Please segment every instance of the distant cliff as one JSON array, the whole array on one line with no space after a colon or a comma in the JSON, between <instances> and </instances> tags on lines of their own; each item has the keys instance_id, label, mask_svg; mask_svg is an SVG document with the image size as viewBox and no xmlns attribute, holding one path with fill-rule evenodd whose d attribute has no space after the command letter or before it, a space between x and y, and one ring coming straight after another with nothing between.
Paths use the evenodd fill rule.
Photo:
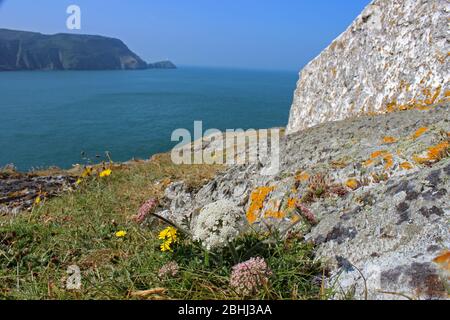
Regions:
<instances>
[{"instance_id":1,"label":"distant cliff","mask_svg":"<svg viewBox=\"0 0 450 320\"><path fill-rule=\"evenodd\" d=\"M151 69L175 69L177 68L175 64L168 60L164 61L162 61L148 64L148 68Z\"/></svg>"},{"instance_id":2,"label":"distant cliff","mask_svg":"<svg viewBox=\"0 0 450 320\"><path fill-rule=\"evenodd\" d=\"M38 33L0 29L0 71L31 70L123 70L146 69L148 64L129 49L121 40L99 36L85 35L64 34L46 35Z\"/></svg>"}]
</instances>

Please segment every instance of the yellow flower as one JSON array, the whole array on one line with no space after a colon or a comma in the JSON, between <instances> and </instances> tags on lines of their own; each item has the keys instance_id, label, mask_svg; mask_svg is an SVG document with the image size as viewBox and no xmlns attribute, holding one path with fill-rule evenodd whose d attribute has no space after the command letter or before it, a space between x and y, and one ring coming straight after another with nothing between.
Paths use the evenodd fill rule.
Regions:
<instances>
[{"instance_id":1,"label":"yellow flower","mask_svg":"<svg viewBox=\"0 0 450 320\"><path fill-rule=\"evenodd\" d=\"M81 178L85 178L91 175L92 173L92 168L88 167L86 167L81 176Z\"/></svg>"},{"instance_id":2,"label":"yellow flower","mask_svg":"<svg viewBox=\"0 0 450 320\"><path fill-rule=\"evenodd\" d=\"M76 181L76 185L80 185L82 183L82 179L81 178Z\"/></svg>"},{"instance_id":3,"label":"yellow flower","mask_svg":"<svg viewBox=\"0 0 450 320\"><path fill-rule=\"evenodd\" d=\"M166 241L162 243L160 247L161 251L163 252L172 251L172 248L170 246L171 242L170 241Z\"/></svg>"},{"instance_id":4,"label":"yellow flower","mask_svg":"<svg viewBox=\"0 0 450 320\"><path fill-rule=\"evenodd\" d=\"M115 232L117 233L115 234L117 238L124 238L127 234L127 232L122 230L122 231Z\"/></svg>"},{"instance_id":5,"label":"yellow flower","mask_svg":"<svg viewBox=\"0 0 450 320\"><path fill-rule=\"evenodd\" d=\"M41 203L41 199L39 195L35 200L34 203L36 205L40 204Z\"/></svg>"},{"instance_id":6,"label":"yellow flower","mask_svg":"<svg viewBox=\"0 0 450 320\"><path fill-rule=\"evenodd\" d=\"M102 178L110 176L112 174L112 170L111 169L107 169L103 171L99 174L100 179L101 178Z\"/></svg>"},{"instance_id":7,"label":"yellow flower","mask_svg":"<svg viewBox=\"0 0 450 320\"><path fill-rule=\"evenodd\" d=\"M172 227L167 227L167 228L161 231L159 235L159 239L162 240L170 240L173 242L177 242L177 238L178 238L176 229Z\"/></svg>"}]
</instances>

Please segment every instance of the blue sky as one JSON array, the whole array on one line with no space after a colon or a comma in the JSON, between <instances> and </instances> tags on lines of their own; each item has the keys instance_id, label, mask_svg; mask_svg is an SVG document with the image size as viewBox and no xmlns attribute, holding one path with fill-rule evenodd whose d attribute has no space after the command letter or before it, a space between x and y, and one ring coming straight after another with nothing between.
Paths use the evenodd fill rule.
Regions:
<instances>
[{"instance_id":1,"label":"blue sky","mask_svg":"<svg viewBox=\"0 0 450 320\"><path fill-rule=\"evenodd\" d=\"M82 28L81 33L102 35L120 38L134 51L148 62L169 58L179 65L212 66L243 68L298 70L313 58L347 27L371 0L197 0L57 0L0 0L0 28L6 28L41 32L45 33L72 32L66 29L65 22L67 17L66 8L71 4L80 5L82 12Z\"/></svg>"}]
</instances>

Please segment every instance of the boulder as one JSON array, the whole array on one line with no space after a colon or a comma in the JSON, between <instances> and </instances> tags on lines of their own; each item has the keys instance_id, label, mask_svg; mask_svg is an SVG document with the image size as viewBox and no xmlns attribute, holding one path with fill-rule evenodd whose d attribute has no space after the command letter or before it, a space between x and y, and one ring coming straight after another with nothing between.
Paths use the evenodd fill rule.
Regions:
<instances>
[{"instance_id":1,"label":"boulder","mask_svg":"<svg viewBox=\"0 0 450 320\"><path fill-rule=\"evenodd\" d=\"M364 10L344 33L301 71L295 92L287 130L288 134L325 122L340 120L364 113L380 113L394 109L405 109L416 106L424 107L436 103L450 95L448 88L449 78L448 21L450 6L447 0L375 0Z\"/></svg>"}]
</instances>

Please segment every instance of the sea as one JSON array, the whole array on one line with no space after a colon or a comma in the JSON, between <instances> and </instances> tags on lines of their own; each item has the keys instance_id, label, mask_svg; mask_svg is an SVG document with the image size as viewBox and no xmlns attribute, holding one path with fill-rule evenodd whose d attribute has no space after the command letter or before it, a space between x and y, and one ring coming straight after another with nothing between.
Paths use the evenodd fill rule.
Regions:
<instances>
[{"instance_id":1,"label":"sea","mask_svg":"<svg viewBox=\"0 0 450 320\"><path fill-rule=\"evenodd\" d=\"M194 121L203 121L203 129L256 129L286 126L298 75L296 71L243 70L219 68L181 67L175 70L103 71L0 72L0 168L11 163L21 172L55 166L66 169L74 165L101 161L107 152L113 161L119 162L133 159L147 159L156 153L167 152L179 142L171 141L172 131L181 128L194 132Z\"/></svg>"}]
</instances>

